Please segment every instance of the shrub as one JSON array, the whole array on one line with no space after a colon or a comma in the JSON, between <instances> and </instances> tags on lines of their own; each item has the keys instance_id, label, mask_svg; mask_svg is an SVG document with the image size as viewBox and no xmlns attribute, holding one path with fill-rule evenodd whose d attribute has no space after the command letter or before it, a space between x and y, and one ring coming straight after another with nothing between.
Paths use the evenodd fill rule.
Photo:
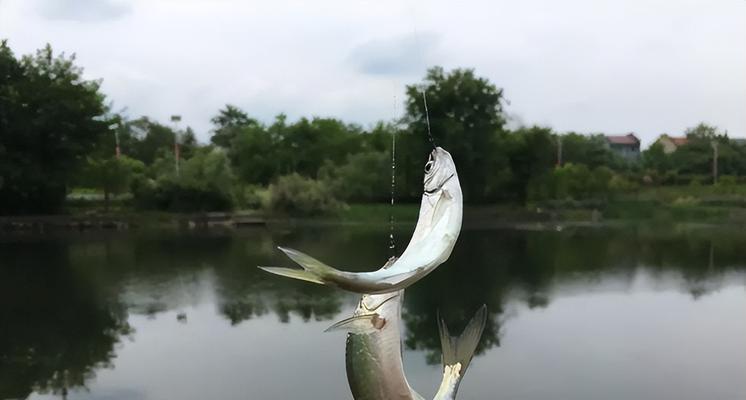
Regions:
<instances>
[{"instance_id":1,"label":"shrub","mask_svg":"<svg viewBox=\"0 0 746 400\"><path fill-rule=\"evenodd\" d=\"M270 185L269 206L270 211L277 213L295 216L313 216L333 213L338 210L341 204L335 199L327 185L322 182L308 178L303 177L296 173L279 177L276 182Z\"/></svg>"},{"instance_id":2,"label":"shrub","mask_svg":"<svg viewBox=\"0 0 746 400\"><path fill-rule=\"evenodd\" d=\"M639 185L635 182L631 181L620 174L615 174L608 183L609 189L612 193L626 193L633 192L639 189Z\"/></svg>"},{"instance_id":3,"label":"shrub","mask_svg":"<svg viewBox=\"0 0 746 400\"><path fill-rule=\"evenodd\" d=\"M346 164L340 166L336 166L330 163L325 164L319 171L319 176L336 197L346 201L360 202L383 201L389 199L391 182L390 171L390 154L383 152L375 152L371 151L354 154L348 156Z\"/></svg>"},{"instance_id":4,"label":"shrub","mask_svg":"<svg viewBox=\"0 0 746 400\"><path fill-rule=\"evenodd\" d=\"M268 190L256 185L247 185L236 189L236 202L237 206L246 209L258 209L267 208L269 203L269 194Z\"/></svg>"},{"instance_id":5,"label":"shrub","mask_svg":"<svg viewBox=\"0 0 746 400\"><path fill-rule=\"evenodd\" d=\"M232 198L213 184L208 184L203 186L167 180L157 182L150 180L136 181L132 188L136 207L142 209L153 209L165 211L182 212L227 211L232 209Z\"/></svg>"}]
</instances>

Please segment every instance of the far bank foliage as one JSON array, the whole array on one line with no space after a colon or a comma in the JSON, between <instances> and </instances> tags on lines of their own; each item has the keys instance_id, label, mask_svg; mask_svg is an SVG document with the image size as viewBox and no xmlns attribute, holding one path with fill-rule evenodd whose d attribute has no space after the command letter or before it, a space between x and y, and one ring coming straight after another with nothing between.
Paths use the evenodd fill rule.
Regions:
<instances>
[{"instance_id":1,"label":"far bank foliage","mask_svg":"<svg viewBox=\"0 0 746 400\"><path fill-rule=\"evenodd\" d=\"M215 112L209 145L197 142L195 132L143 117L132 119L110 111L99 88L100 81L84 81L73 57L54 54L49 46L30 56L16 58L4 41L0 47L0 214L59 212L71 188L87 188L101 192L107 209L110 201L132 194L131 204L138 208L185 212L261 208L281 214L314 215L334 212L345 202L386 202L390 197L393 171L397 202L416 202L421 196L424 163L431 148L423 99L426 93L433 144L444 147L455 159L466 203L510 202L520 204L572 200L606 201L616 195L634 193L641 187L661 185L700 185L712 183L713 142L718 144L721 185L737 185L746 174L746 148L713 127L702 124L688 131L689 143L669 155L657 144L645 151L640 163L629 163L611 152L602 134L584 135L572 132L560 134L547 127L533 126L507 129L503 90L471 69L430 68L422 81L406 86L405 114L401 120L382 122L366 127L332 118L312 117L291 121L282 113L267 124L251 116L251 111L230 104ZM392 138L396 141L395 170L391 166ZM558 143L562 141L562 163L558 163ZM178 168L174 151L179 144Z\"/></svg>"}]
</instances>

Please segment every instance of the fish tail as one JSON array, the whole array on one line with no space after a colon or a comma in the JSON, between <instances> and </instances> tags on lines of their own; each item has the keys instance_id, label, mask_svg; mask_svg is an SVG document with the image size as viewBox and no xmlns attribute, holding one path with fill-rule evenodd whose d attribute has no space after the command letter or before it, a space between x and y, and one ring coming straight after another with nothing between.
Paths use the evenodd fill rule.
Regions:
<instances>
[{"instance_id":1,"label":"fish tail","mask_svg":"<svg viewBox=\"0 0 746 400\"><path fill-rule=\"evenodd\" d=\"M439 315L438 319L439 329L442 351L442 362L444 371L444 375L439 392L441 397L436 396L436 399L453 398L449 396L454 396L459 384L465 373L467 368L473 357L481 337L486 325L487 315L487 308L484 304L475 314L459 336L451 336L444 320ZM447 396L442 396L446 393L450 394Z\"/></svg>"},{"instance_id":2,"label":"fish tail","mask_svg":"<svg viewBox=\"0 0 746 400\"><path fill-rule=\"evenodd\" d=\"M278 275L306 281L324 285L332 285L334 278L343 275L344 273L314 258L294 249L277 247L295 262L300 265L303 269L299 269L275 267L268 267L260 266L259 268L268 272Z\"/></svg>"}]
</instances>

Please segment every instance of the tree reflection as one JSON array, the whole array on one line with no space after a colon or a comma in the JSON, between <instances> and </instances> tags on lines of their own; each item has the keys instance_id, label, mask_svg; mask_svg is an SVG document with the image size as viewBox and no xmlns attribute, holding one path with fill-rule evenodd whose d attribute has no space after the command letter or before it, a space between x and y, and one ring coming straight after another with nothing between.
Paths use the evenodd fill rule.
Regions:
<instances>
[{"instance_id":1,"label":"tree reflection","mask_svg":"<svg viewBox=\"0 0 746 400\"><path fill-rule=\"evenodd\" d=\"M95 374L96 369L111 366L111 360L115 355L115 347L123 336L133 332L127 322L126 310L115 301L103 299L89 283L75 275L67 263L68 257L66 246L56 243L30 244L13 244L15 257L4 257L0 275L0 372L0 398L26 398L33 391L63 394L70 388L84 386Z\"/></svg>"},{"instance_id":2,"label":"tree reflection","mask_svg":"<svg viewBox=\"0 0 746 400\"><path fill-rule=\"evenodd\" d=\"M746 270L746 254L741 251L746 242L746 236L719 229L701 230L649 229L645 227L631 227L623 229L571 229L563 231L518 231L514 230L464 231L449 261L425 279L407 290L404 317L407 327L405 342L408 348L426 350L428 362L438 363L440 345L436 330L437 310L456 326L464 326L480 304L486 303L490 312L489 322L477 353L500 344L500 333L504 328L506 303L520 301L530 308L550 306L552 297L575 287L609 285L610 290L628 290L634 283L636 275L642 271L665 286L674 285L681 291L688 292L696 299L718 289L724 284L726 273Z\"/></svg>"},{"instance_id":3,"label":"tree reflection","mask_svg":"<svg viewBox=\"0 0 746 400\"><path fill-rule=\"evenodd\" d=\"M34 391L60 393L65 389L86 385L97 369L110 366L118 343L133 332L127 322L128 313L156 317L170 311L182 312L188 307L208 300L227 323L233 325L271 315L286 323L296 316L303 321L332 320L348 307L351 313L356 296L331 288L270 276L257 269L257 265L294 266L274 247L279 244L301 249L333 265L353 270L374 269L388 258L386 227L303 227L280 230L253 229L219 233L149 233L24 240L0 241L0 398L24 398ZM585 290L629 290L642 272L655 288L676 289L698 299L729 283L731 274L743 274L746 267L746 234L720 229L641 228L570 228L562 231L464 230L449 261L406 291L403 315L406 347L425 351L430 362L438 362L440 347L437 326L438 310L455 333L461 329L483 303L489 307L488 323L477 353L499 345L515 305L531 308L551 307L554 298ZM397 231L398 238L409 238L411 227Z\"/></svg>"}]
</instances>

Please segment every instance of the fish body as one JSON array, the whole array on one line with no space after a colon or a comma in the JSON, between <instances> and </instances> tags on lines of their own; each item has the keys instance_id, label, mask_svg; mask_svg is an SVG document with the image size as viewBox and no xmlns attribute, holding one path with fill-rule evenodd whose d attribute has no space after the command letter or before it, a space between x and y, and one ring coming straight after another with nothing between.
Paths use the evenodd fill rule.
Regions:
<instances>
[{"instance_id":1,"label":"fish body","mask_svg":"<svg viewBox=\"0 0 746 400\"><path fill-rule=\"evenodd\" d=\"M335 287L362 294L377 294L395 292L405 288L427 275L449 258L460 232L463 214L463 197L454 162L450 154L442 148L438 147L431 152L425 167L424 187L417 224L407 247L398 259L392 264L371 272L354 273L336 269L297 250L279 247L287 256L300 265L303 269L271 267L259 267L271 273L311 282Z\"/></svg>"},{"instance_id":2,"label":"fish body","mask_svg":"<svg viewBox=\"0 0 746 400\"><path fill-rule=\"evenodd\" d=\"M352 317L339 322L330 327L327 331L344 330L348 332L345 357L348 381L354 400L419 400L424 399L408 383L403 368L401 334L401 309L404 291L400 290L394 293L371 295L363 295ZM443 379L434 400L451 400L455 398L460 383L473 356L486 324L486 307L482 307L471 320L460 336L452 338L443 319L439 318L439 330L443 354Z\"/></svg>"},{"instance_id":3,"label":"fish body","mask_svg":"<svg viewBox=\"0 0 746 400\"><path fill-rule=\"evenodd\" d=\"M344 330L348 332L345 355L346 369L349 386L355 400L423 400L422 396L415 392L408 383L403 369L401 341L401 307L403 296L403 290L392 293L373 295L363 295L352 317L335 324L327 330Z\"/></svg>"}]
</instances>

